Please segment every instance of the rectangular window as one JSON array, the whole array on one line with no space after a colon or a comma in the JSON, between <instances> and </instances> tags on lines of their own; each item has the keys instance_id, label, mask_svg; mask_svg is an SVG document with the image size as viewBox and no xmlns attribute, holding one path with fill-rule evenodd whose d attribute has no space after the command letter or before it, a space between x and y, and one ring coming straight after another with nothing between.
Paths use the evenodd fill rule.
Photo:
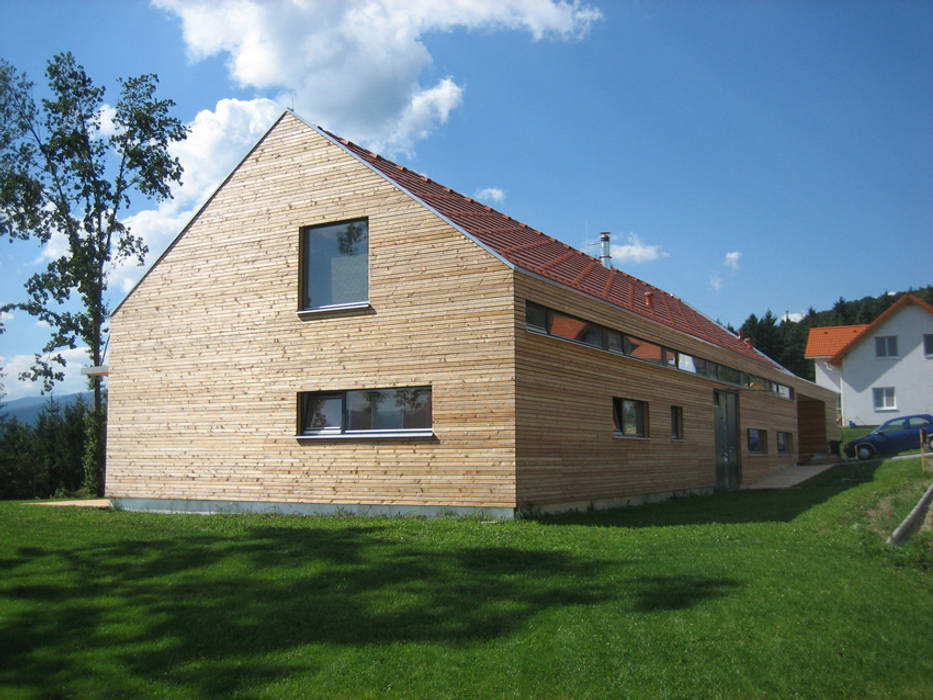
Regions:
<instances>
[{"instance_id":1,"label":"rectangular window","mask_svg":"<svg viewBox=\"0 0 933 700\"><path fill-rule=\"evenodd\" d=\"M897 336L875 336L875 343L876 357L897 357L898 352L897 347Z\"/></svg>"},{"instance_id":2,"label":"rectangular window","mask_svg":"<svg viewBox=\"0 0 933 700\"><path fill-rule=\"evenodd\" d=\"M694 373L698 373L698 370L696 362L696 358L688 354L680 352L682 353L678 353L678 368L684 371Z\"/></svg>"},{"instance_id":3,"label":"rectangular window","mask_svg":"<svg viewBox=\"0 0 933 700\"><path fill-rule=\"evenodd\" d=\"M790 432L778 431L776 435L776 442L777 452L780 454L790 454L792 451L792 435Z\"/></svg>"},{"instance_id":4,"label":"rectangular window","mask_svg":"<svg viewBox=\"0 0 933 700\"><path fill-rule=\"evenodd\" d=\"M671 435L672 439L684 439L683 414L683 407L671 405Z\"/></svg>"},{"instance_id":5,"label":"rectangular window","mask_svg":"<svg viewBox=\"0 0 933 700\"><path fill-rule=\"evenodd\" d=\"M353 436L398 437L430 435L432 427L432 387L407 387L403 388L375 389L329 392L303 392L298 395L299 427L299 436Z\"/></svg>"},{"instance_id":6,"label":"rectangular window","mask_svg":"<svg viewBox=\"0 0 933 700\"><path fill-rule=\"evenodd\" d=\"M527 327L546 332L547 330L547 310L546 308L532 302L526 302L526 325Z\"/></svg>"},{"instance_id":7,"label":"rectangular window","mask_svg":"<svg viewBox=\"0 0 933 700\"><path fill-rule=\"evenodd\" d=\"M643 360L656 363L663 363L664 359L664 350L661 346L636 338L629 336L625 336L625 354L632 357Z\"/></svg>"},{"instance_id":8,"label":"rectangular window","mask_svg":"<svg viewBox=\"0 0 933 700\"><path fill-rule=\"evenodd\" d=\"M613 409L615 428L616 432L628 437L648 437L648 407L646 402L621 398L613 398Z\"/></svg>"},{"instance_id":9,"label":"rectangular window","mask_svg":"<svg viewBox=\"0 0 933 700\"><path fill-rule=\"evenodd\" d=\"M924 334L923 339L924 352L925 356L929 357L933 357L933 334Z\"/></svg>"},{"instance_id":10,"label":"rectangular window","mask_svg":"<svg viewBox=\"0 0 933 700\"><path fill-rule=\"evenodd\" d=\"M364 219L304 227L301 233L301 258L302 262L300 302L302 310L363 304L368 301L368 220Z\"/></svg>"},{"instance_id":11,"label":"rectangular window","mask_svg":"<svg viewBox=\"0 0 933 700\"><path fill-rule=\"evenodd\" d=\"M875 410L892 410L896 409L895 396L895 389L892 387L875 387L873 390L873 401Z\"/></svg>"},{"instance_id":12,"label":"rectangular window","mask_svg":"<svg viewBox=\"0 0 933 700\"><path fill-rule=\"evenodd\" d=\"M602 348L604 346L603 339L603 330L602 326L573 317L552 311L548 315L548 333L555 336Z\"/></svg>"},{"instance_id":13,"label":"rectangular window","mask_svg":"<svg viewBox=\"0 0 933 700\"><path fill-rule=\"evenodd\" d=\"M741 384L741 373L739 370L726 366L720 365L718 369L718 378L723 381L735 384Z\"/></svg>"},{"instance_id":14,"label":"rectangular window","mask_svg":"<svg viewBox=\"0 0 933 700\"><path fill-rule=\"evenodd\" d=\"M748 452L752 454L767 454L767 433L765 430L749 428L747 431L747 440Z\"/></svg>"}]
</instances>

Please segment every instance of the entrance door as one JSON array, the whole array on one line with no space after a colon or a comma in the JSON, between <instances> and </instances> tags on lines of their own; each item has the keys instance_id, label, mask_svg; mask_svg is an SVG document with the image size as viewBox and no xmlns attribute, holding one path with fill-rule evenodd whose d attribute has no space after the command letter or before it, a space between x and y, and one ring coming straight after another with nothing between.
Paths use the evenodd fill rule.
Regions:
<instances>
[{"instance_id":1,"label":"entrance door","mask_svg":"<svg viewBox=\"0 0 933 700\"><path fill-rule=\"evenodd\" d=\"M737 393L714 390L715 445L716 457L716 487L720 489L733 489L738 487L740 478L739 469Z\"/></svg>"}]
</instances>

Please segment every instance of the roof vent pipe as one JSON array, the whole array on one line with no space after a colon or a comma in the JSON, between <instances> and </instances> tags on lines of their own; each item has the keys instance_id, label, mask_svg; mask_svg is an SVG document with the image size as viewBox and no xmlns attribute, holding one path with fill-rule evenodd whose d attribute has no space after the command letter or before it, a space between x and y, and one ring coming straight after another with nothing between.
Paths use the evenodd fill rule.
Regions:
<instances>
[{"instance_id":1,"label":"roof vent pipe","mask_svg":"<svg viewBox=\"0 0 933 700\"><path fill-rule=\"evenodd\" d=\"M610 269L612 269L610 249L610 232L602 232L600 237L601 247L600 261L603 266Z\"/></svg>"}]
</instances>

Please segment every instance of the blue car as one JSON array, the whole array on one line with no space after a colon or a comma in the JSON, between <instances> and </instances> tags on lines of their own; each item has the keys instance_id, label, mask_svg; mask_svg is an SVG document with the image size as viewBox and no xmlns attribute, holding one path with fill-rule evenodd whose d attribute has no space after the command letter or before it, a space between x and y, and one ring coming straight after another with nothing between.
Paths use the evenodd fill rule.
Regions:
<instances>
[{"instance_id":1,"label":"blue car","mask_svg":"<svg viewBox=\"0 0 933 700\"><path fill-rule=\"evenodd\" d=\"M920 414L896 418L888 421L876 428L870 433L849 442L845 445L844 452L847 457L857 457L862 460L869 459L877 454L894 453L906 450L919 448L921 430L925 431L925 437L929 449L933 452L933 416L926 414Z\"/></svg>"}]
</instances>

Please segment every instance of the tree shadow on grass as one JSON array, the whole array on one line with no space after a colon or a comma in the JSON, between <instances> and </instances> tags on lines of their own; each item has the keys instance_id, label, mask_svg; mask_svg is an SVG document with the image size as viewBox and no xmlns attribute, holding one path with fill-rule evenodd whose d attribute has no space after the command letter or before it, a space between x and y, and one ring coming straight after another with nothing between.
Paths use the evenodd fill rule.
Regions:
<instances>
[{"instance_id":1,"label":"tree shadow on grass","mask_svg":"<svg viewBox=\"0 0 933 700\"><path fill-rule=\"evenodd\" d=\"M721 523L789 522L814 507L859 484L873 480L875 471L880 466L880 462L849 463L836 466L792 488L766 491L735 491L703 496L676 498L660 503L600 511L574 512L538 517L541 522L552 524L576 524L600 526L649 527Z\"/></svg>"},{"instance_id":2,"label":"tree shadow on grass","mask_svg":"<svg viewBox=\"0 0 933 700\"><path fill-rule=\"evenodd\" d=\"M419 642L457 647L515 634L532 617L553 607L600 604L620 596L620 589L599 579L603 568L621 565L561 551L529 550L508 547L452 545L445 549L386 537L382 527L285 527L261 526L227 537L213 534L112 541L86 546L24 547L4 559L6 570L0 589L3 630L0 640L0 682L52 697L84 688L95 679L106 678L98 694L137 694L151 683L182 695L219 696L256 688L297 673L313 673L328 661L307 651L310 645L361 647Z\"/></svg>"}]
</instances>

